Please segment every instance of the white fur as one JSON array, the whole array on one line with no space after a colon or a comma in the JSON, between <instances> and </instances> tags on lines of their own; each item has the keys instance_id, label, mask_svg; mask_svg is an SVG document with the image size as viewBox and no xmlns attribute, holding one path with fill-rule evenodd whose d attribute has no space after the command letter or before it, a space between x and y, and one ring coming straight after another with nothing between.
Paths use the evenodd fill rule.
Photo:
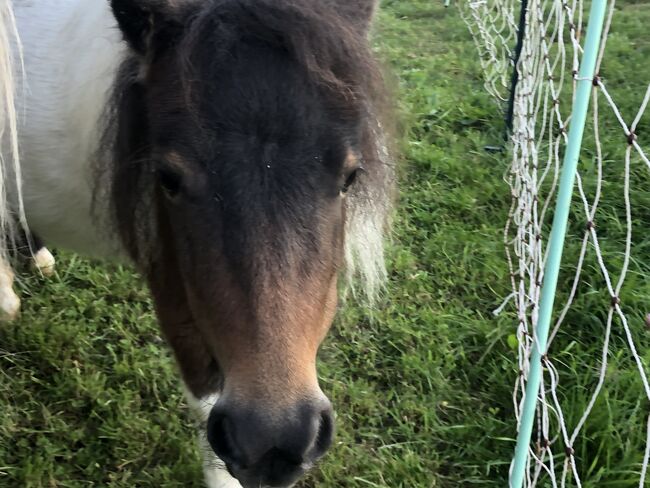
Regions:
<instances>
[{"instance_id":1,"label":"white fur","mask_svg":"<svg viewBox=\"0 0 650 488\"><path fill-rule=\"evenodd\" d=\"M202 398L197 398L191 393L187 387L184 387L185 394L190 408L201 423L207 422L210 413L212 409L217 402L220 396L217 392Z\"/></svg>"},{"instance_id":2,"label":"white fur","mask_svg":"<svg viewBox=\"0 0 650 488\"><path fill-rule=\"evenodd\" d=\"M185 392L188 403L190 407L201 423L201 427L199 433L199 444L203 457L203 466L205 483L207 488L241 488L240 483L228 473L223 463L213 452L207 440L205 433L205 423L207 422L210 411L219 399L219 394L214 394L198 399L185 387Z\"/></svg>"},{"instance_id":3,"label":"white fur","mask_svg":"<svg viewBox=\"0 0 650 488\"><path fill-rule=\"evenodd\" d=\"M0 315L3 320L12 320L18 315L20 307L20 300L13 290L14 274L9 264L8 241L14 239L14 216L11 214L7 200L7 168L11 167L16 178L13 186L20 190L20 171L17 129L17 119L15 103L16 92L16 68L22 68L21 59L21 47L17 36L15 20L11 2L5 0L0 5L0 142L4 148L0 153ZM18 221L26 229L26 220L19 191L18 194Z\"/></svg>"},{"instance_id":4,"label":"white fur","mask_svg":"<svg viewBox=\"0 0 650 488\"><path fill-rule=\"evenodd\" d=\"M382 125L377 120L374 135L380 142L378 150L378 163L377 172L370 177L374 179L373 183L354 185L346 198L345 248L346 278L347 284L358 298L364 298L371 307L382 290L387 277L384 256L384 244L386 233L390 226L390 219L392 208L392 194L395 178L394 164L391 158L384 140ZM356 294L356 283L361 285L364 294Z\"/></svg>"},{"instance_id":5,"label":"white fur","mask_svg":"<svg viewBox=\"0 0 650 488\"><path fill-rule=\"evenodd\" d=\"M0 155L0 258L4 263L8 263L8 247L7 238L14 239L14 221L16 217L22 228L27 229L21 191L21 168L19 158L18 123L16 104L17 87L18 83L16 78L23 73L22 56L22 48L19 38L11 1L4 0L0 5L0 141L2 148ZM12 213L7 200L7 194L13 186L15 190L17 200ZM12 180L7 173L11 173L16 180Z\"/></svg>"},{"instance_id":6,"label":"white fur","mask_svg":"<svg viewBox=\"0 0 650 488\"><path fill-rule=\"evenodd\" d=\"M23 51L26 84L22 95L17 97L19 120L18 128L22 173L23 200L30 228L48 244L63 247L91 256L111 256L119 252L119 246L107 238L111 235L100 231L105 219L96 220L91 212L93 184L92 165L97 152L101 129L100 120L107 104L117 69L125 54L125 47L106 0L14 0L14 9ZM10 194L15 206L18 199L16 187Z\"/></svg>"}]
</instances>

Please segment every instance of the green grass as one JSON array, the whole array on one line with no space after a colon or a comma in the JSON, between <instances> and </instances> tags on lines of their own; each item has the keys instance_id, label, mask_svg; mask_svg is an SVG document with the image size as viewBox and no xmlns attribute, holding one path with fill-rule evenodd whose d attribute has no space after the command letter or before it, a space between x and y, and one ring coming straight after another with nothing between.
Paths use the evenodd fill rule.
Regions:
<instances>
[{"instance_id":1,"label":"green grass","mask_svg":"<svg viewBox=\"0 0 650 488\"><path fill-rule=\"evenodd\" d=\"M320 353L321 386L338 408L338 434L330 454L299 486L367 488L504 487L515 436L511 391L517 373L516 351L507 343L516 323L508 312L495 319L491 312L510 291L501 234L509 205L509 192L502 177L508 163L506 154L486 154L483 147L499 143L503 124L497 108L484 90L474 47L456 9L431 0L385 0L377 32L377 47L399 79L400 109L405 129L399 203L389 260L391 274L387 299L370 322L363 311L350 305L338 318ZM191 420L169 352L159 336L146 291L134 273L122 267L90 262L59 252L58 274L48 281L25 274L20 284L24 304L21 320L0 326L0 487L184 487L201 486L200 461ZM613 335L607 388L586 427L586 438L575 446L585 487L636 487L648 408L637 373L625 350L624 337L618 326ZM567 419L576 422L595 383L607 298L593 259L588 261L578 301L554 347L553 357L561 372ZM644 83L650 81L649 3L624 1L618 8L603 75L628 119L640 102ZM635 161L634 203L636 207L634 260L623 298L641 354L650 362L650 336L642 325L650 294L648 275L650 204L647 170ZM623 207L620 195L621 155L626 146L619 131L606 134L607 192L598 223L608 263L620 267ZM559 297L566 296L584 218L575 207ZM591 166L588 140L582 168ZM648 127L647 116L638 133L642 141Z\"/></svg>"}]
</instances>

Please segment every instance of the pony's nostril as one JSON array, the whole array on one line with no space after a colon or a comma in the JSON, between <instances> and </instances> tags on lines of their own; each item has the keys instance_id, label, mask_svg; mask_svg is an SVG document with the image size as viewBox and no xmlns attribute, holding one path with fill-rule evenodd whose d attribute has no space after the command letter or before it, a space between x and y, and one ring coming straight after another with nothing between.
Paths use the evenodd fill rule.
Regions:
<instances>
[{"instance_id":1,"label":"pony's nostril","mask_svg":"<svg viewBox=\"0 0 650 488\"><path fill-rule=\"evenodd\" d=\"M329 408L321 413L320 422L314 447L314 451L313 455L316 457L322 456L330 447L333 439L334 429L334 425L333 414L331 408Z\"/></svg>"}]
</instances>

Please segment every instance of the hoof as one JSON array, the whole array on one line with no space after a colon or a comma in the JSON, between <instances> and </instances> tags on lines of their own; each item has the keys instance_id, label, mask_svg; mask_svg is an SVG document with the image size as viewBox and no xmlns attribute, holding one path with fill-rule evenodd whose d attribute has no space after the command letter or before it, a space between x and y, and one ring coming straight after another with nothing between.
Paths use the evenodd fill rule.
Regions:
<instances>
[{"instance_id":1,"label":"hoof","mask_svg":"<svg viewBox=\"0 0 650 488\"><path fill-rule=\"evenodd\" d=\"M0 320L5 321L12 321L18 316L20 309L20 299L13 290L14 274L10 266L6 264L3 260L0 260Z\"/></svg>"},{"instance_id":2,"label":"hoof","mask_svg":"<svg viewBox=\"0 0 650 488\"><path fill-rule=\"evenodd\" d=\"M5 321L12 321L18 317L20 310L20 306L21 304L20 299L10 287L0 288L0 320Z\"/></svg>"},{"instance_id":3,"label":"hoof","mask_svg":"<svg viewBox=\"0 0 650 488\"><path fill-rule=\"evenodd\" d=\"M33 258L35 267L46 277L50 277L54 274L55 266L55 259L48 249L43 247L37 251Z\"/></svg>"}]
</instances>

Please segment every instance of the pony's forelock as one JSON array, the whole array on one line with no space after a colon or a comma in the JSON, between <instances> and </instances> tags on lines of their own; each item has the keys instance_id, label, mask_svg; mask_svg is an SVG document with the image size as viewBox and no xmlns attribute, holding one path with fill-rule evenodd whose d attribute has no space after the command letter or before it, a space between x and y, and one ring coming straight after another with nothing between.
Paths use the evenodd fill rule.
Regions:
<instances>
[{"instance_id":1,"label":"pony's forelock","mask_svg":"<svg viewBox=\"0 0 650 488\"><path fill-rule=\"evenodd\" d=\"M218 47L225 51L229 42L242 36L256 36L282 44L309 75L312 82L323 87L342 112L363 114L365 135L361 150L365 171L347 197L344 252L345 261L344 290L351 291L354 297L371 306L375 304L383 289L387 276L384 253L386 235L390 226L395 172L388 145L392 130L387 123L392 111L380 67L371 51L367 36L366 26L338 11L335 2L315 2L307 0L289 0L282 2L271 0L220 0L206 7L196 19L196 33L207 27L219 32L225 42ZM204 39L190 36L185 42L187 47ZM188 63L186 78L193 79L191 63Z\"/></svg>"}]
</instances>

